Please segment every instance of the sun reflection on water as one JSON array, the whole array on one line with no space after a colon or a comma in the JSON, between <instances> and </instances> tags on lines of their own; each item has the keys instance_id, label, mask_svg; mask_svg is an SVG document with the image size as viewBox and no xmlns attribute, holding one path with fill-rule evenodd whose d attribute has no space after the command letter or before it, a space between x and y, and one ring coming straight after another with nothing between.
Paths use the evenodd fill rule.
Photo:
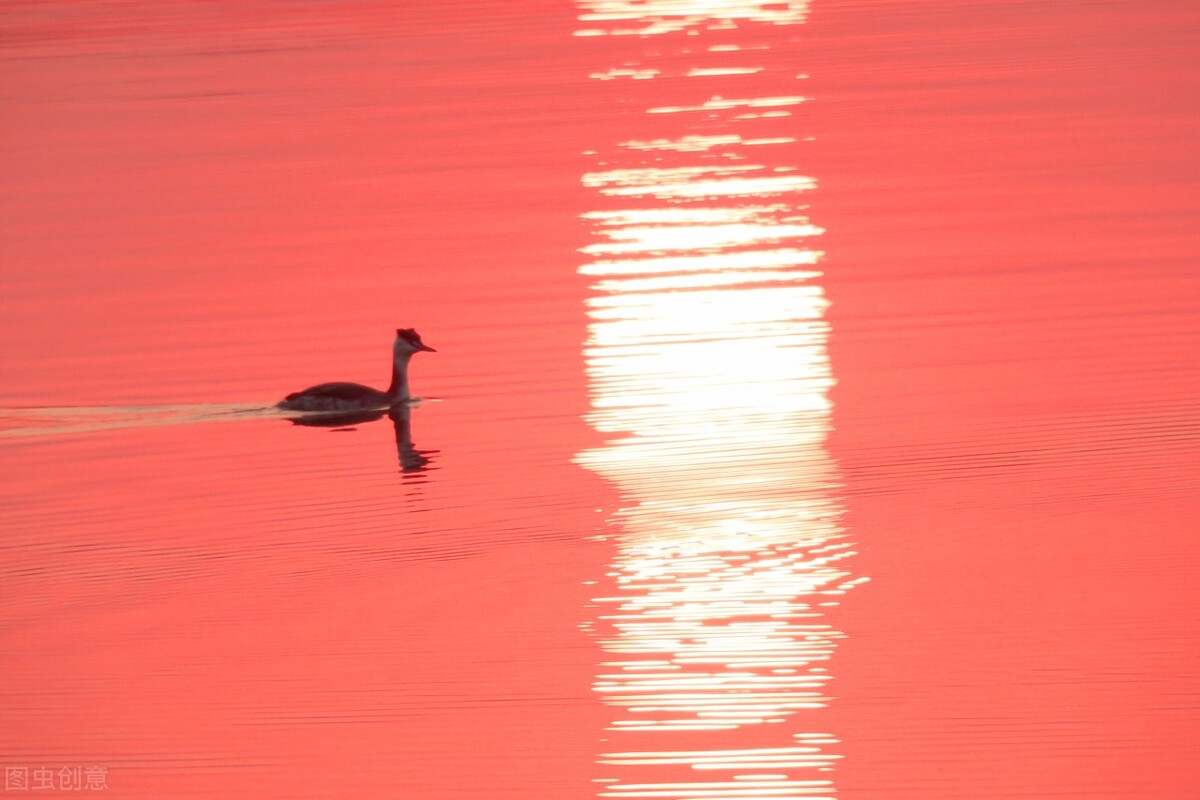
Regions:
<instances>
[{"instance_id":1,"label":"sun reflection on water","mask_svg":"<svg viewBox=\"0 0 1200 800\"><path fill-rule=\"evenodd\" d=\"M769 0L580 0L580 22L588 26L575 32L581 36L627 35L662 35L699 27L719 29L742 22L749 22L784 25L802 22L807 12L807 2L773 2Z\"/></svg>"},{"instance_id":2,"label":"sun reflection on water","mask_svg":"<svg viewBox=\"0 0 1200 800\"><path fill-rule=\"evenodd\" d=\"M657 120L658 131L596 148L597 167L581 180L595 191L596 208L582 216L595 235L579 271L596 279L587 306L590 323L585 355L592 399L591 425L612 437L604 447L579 453L579 462L614 482L622 503L611 525L616 552L590 628L606 653L593 689L614 712L597 782L604 797L732 798L829 796L837 740L829 733L804 731L803 715L828 704L829 661L841 636L826 614L859 579L849 570L853 547L839 525L838 474L824 446L831 423L828 329L815 240L823 231L808 218L806 196L817 184L792 161L801 139L778 125L804 97L759 88L772 71L760 44L752 64L703 64L708 53L739 53L728 41L697 49L694 34L741 24L775 26L803 21L803 3L671 2L580 2L584 35L635 33L660 40L650 55L592 75L596 78L675 76L728 90L700 103L666 104L661 94L642 108L644 120Z\"/></svg>"}]
</instances>

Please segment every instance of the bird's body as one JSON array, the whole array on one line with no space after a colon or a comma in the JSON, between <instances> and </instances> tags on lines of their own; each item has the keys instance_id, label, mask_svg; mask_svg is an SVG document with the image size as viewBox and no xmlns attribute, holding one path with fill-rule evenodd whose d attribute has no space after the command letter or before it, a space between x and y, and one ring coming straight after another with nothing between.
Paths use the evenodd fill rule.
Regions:
<instances>
[{"instance_id":1,"label":"bird's body","mask_svg":"<svg viewBox=\"0 0 1200 800\"><path fill-rule=\"evenodd\" d=\"M300 392L290 394L279 403L279 407L292 410L315 411L345 411L387 407L393 404L393 399L387 393L362 384L347 382L331 382L310 387Z\"/></svg>"},{"instance_id":2,"label":"bird's body","mask_svg":"<svg viewBox=\"0 0 1200 800\"><path fill-rule=\"evenodd\" d=\"M307 412L348 412L383 408L403 404L411 400L408 387L407 368L412 355L419 351L437 352L421 341L419 334L413 329L398 329L393 348L393 365L391 382L387 391L381 391L365 385L351 382L332 382L319 384L289 395L277 404L282 409Z\"/></svg>"}]
</instances>

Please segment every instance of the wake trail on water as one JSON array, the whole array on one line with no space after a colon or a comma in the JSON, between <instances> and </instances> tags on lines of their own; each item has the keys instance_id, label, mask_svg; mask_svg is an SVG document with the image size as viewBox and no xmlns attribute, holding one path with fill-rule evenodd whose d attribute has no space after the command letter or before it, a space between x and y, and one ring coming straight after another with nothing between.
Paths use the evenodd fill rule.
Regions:
<instances>
[{"instance_id":1,"label":"wake trail on water","mask_svg":"<svg viewBox=\"0 0 1200 800\"><path fill-rule=\"evenodd\" d=\"M23 438L86 433L110 430L217 422L228 422L281 417L281 411L273 406L219 403L132 406L0 407L0 438Z\"/></svg>"}]
</instances>

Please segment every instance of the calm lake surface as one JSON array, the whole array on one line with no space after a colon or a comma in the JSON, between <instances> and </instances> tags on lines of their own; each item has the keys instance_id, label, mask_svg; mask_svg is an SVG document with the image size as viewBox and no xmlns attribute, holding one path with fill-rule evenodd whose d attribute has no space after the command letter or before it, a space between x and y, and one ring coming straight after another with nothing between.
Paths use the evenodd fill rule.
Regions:
<instances>
[{"instance_id":1,"label":"calm lake surface","mask_svg":"<svg viewBox=\"0 0 1200 800\"><path fill-rule=\"evenodd\" d=\"M1193 798L1200 783L1200 535L1200 283L1198 218L1200 6L1190 0L953 2L633 0L301 3L42 2L0 9L0 263L5 287L0 327L0 797L98 790L120 798L863 798ZM393 329L414 325L438 352L414 358L412 384L425 401L390 418L337 426L296 425L270 407L285 394L328 379L386 385Z\"/></svg>"}]
</instances>

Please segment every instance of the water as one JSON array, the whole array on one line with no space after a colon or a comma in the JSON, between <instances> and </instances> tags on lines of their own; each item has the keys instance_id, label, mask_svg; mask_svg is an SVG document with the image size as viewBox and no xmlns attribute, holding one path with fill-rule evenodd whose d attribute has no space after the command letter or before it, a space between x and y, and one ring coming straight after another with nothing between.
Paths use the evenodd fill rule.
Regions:
<instances>
[{"instance_id":1,"label":"water","mask_svg":"<svg viewBox=\"0 0 1200 800\"><path fill-rule=\"evenodd\" d=\"M293 5L23 3L3 14L3 386L0 390L0 755L8 793L101 785L117 797L315 796L786 798L1191 797L1195 790L1197 547L1197 299L1195 52L1200 19L1191 3L608 3ZM386 384L391 330L414 325L438 352L414 358L411 412L329 427L297 426L269 407L286 393L326 379Z\"/></svg>"}]
</instances>

